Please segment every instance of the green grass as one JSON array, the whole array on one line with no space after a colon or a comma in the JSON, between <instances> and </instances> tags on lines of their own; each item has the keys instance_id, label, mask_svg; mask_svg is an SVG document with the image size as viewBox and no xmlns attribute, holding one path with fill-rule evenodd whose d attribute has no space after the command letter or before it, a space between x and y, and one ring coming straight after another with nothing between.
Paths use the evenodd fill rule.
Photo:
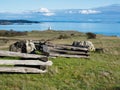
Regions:
<instances>
[{"instance_id":1,"label":"green grass","mask_svg":"<svg viewBox=\"0 0 120 90\"><path fill-rule=\"evenodd\" d=\"M109 57L112 55L96 54L92 53L92 55L90 59L84 59L66 58L62 58L60 57L55 59L51 59L53 62L54 63L52 67L49 67L48 72L49 73L43 74L0 74L0 89L3 90L118 90L120 89L120 68L119 69L120 63L120 57L116 55L111 58ZM119 89L115 89L118 88L119 88Z\"/></svg>"},{"instance_id":2,"label":"green grass","mask_svg":"<svg viewBox=\"0 0 120 90\"><path fill-rule=\"evenodd\" d=\"M98 35L97 34L97 39L90 39L90 41L92 41L96 47L100 48L98 47L104 48L105 52L103 53L97 53L91 52L90 55L90 59L86 59L68 58L64 58L60 57L53 59L49 59L53 61L53 65L52 66L48 68L48 72L44 74L0 74L0 90L120 90L120 38L114 37L109 37ZM58 44L68 43L70 44L74 41L87 40L86 36L84 34L80 34L66 39L57 39L50 42ZM52 37L51 38L59 36L59 35L64 32L50 32L46 31L46 36L44 31L41 36L37 33L39 32L29 33L29 38L31 37L38 38L36 39L46 37L46 40L48 37ZM39 36L34 36L37 34ZM10 57L6 58L9 59L9 58ZM65 34L67 33L66 31Z\"/></svg>"}]
</instances>

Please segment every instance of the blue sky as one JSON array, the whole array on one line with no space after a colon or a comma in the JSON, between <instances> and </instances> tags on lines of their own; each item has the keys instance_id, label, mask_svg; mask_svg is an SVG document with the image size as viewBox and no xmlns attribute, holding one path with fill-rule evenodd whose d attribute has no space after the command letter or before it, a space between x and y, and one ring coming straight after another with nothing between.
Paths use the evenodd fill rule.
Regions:
<instances>
[{"instance_id":1,"label":"blue sky","mask_svg":"<svg viewBox=\"0 0 120 90\"><path fill-rule=\"evenodd\" d=\"M0 0L0 12L3 11L7 11L11 12L18 11L33 10L35 10L41 8L56 9L85 9L97 7L109 5L114 4L120 4L120 0Z\"/></svg>"}]
</instances>

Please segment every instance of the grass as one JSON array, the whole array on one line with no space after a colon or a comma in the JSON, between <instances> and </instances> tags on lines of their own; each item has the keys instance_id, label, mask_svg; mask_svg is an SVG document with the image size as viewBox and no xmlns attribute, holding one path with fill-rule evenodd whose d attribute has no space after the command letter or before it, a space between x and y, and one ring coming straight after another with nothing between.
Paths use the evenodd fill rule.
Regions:
<instances>
[{"instance_id":1,"label":"grass","mask_svg":"<svg viewBox=\"0 0 120 90\"><path fill-rule=\"evenodd\" d=\"M110 56L109 55L99 54L94 54L93 52L91 59L85 59L65 58L61 58L51 59L53 62L54 63L52 67L49 68L49 72L45 74L1 74L0 77L1 81L0 82L0 86L1 90L118 90L114 88L120 88L119 84L120 82L120 70L119 66L120 66L119 56L114 56L113 58L109 58ZM97 58L100 57L102 58ZM109 59L108 61L108 57ZM113 59L114 57L114 61Z\"/></svg>"},{"instance_id":2,"label":"grass","mask_svg":"<svg viewBox=\"0 0 120 90\"><path fill-rule=\"evenodd\" d=\"M52 66L48 68L48 72L44 74L4 74L6 73L0 74L0 89L3 90L120 90L120 44L120 38L114 37L109 37L105 36L97 35L97 39L90 39L90 41L92 41L94 43L95 47L100 47L104 48L105 52L103 53L97 53L91 52L90 57L90 59L85 59L69 58L65 58L59 57L54 59L50 58L51 61L53 61L53 66ZM50 41L53 43L61 44L66 43L71 43L75 40L87 40L86 36L83 34L78 33L78 35L65 39L57 39ZM59 36L59 35L64 32L54 32L50 33L49 31L49 34L46 32L47 33L46 38L49 37L53 38L55 35L55 37ZM41 38L45 37L44 36L45 32L44 32L43 36L35 36L38 40L38 37ZM30 34L33 38L35 34L36 35L35 31L33 36L31 32ZM55 34L54 36L52 35ZM71 34L66 34L69 35Z\"/></svg>"}]
</instances>

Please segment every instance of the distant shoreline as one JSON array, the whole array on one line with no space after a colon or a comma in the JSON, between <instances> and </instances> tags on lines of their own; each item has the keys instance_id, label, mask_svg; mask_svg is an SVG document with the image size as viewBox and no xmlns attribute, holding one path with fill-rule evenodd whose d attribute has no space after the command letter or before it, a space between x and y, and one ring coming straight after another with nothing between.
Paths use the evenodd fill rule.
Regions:
<instances>
[{"instance_id":1,"label":"distant shoreline","mask_svg":"<svg viewBox=\"0 0 120 90\"><path fill-rule=\"evenodd\" d=\"M51 27L51 30L55 30L60 31L58 30L66 31L70 30L77 31L85 33L88 32L92 32L98 34L100 34L108 36L115 36L120 37L120 33L119 29L120 29L119 23L104 23L100 22L102 23L96 22L97 23L93 22L88 22L72 21L37 21L21 20L0 20L1 24L0 22L0 30L4 30L11 31L9 30L22 31L39 31L48 30L49 27ZM114 28L115 27L117 28Z\"/></svg>"},{"instance_id":2,"label":"distant shoreline","mask_svg":"<svg viewBox=\"0 0 120 90\"><path fill-rule=\"evenodd\" d=\"M8 25L19 24L17 25L21 24L19 25L26 24L39 23L51 22L54 23L62 23L60 22L65 23L120 23L120 22L107 22L94 20L92 21L68 21L70 20L66 21L60 21L62 20L57 21L51 20L44 21L46 20L42 21L38 21L28 20L21 20L23 19L19 20L20 19L16 20L4 20L0 19L0 25Z\"/></svg>"},{"instance_id":3,"label":"distant shoreline","mask_svg":"<svg viewBox=\"0 0 120 90\"><path fill-rule=\"evenodd\" d=\"M0 20L0 25L12 25L16 23L20 24L29 23L41 23L37 21L22 20Z\"/></svg>"}]
</instances>

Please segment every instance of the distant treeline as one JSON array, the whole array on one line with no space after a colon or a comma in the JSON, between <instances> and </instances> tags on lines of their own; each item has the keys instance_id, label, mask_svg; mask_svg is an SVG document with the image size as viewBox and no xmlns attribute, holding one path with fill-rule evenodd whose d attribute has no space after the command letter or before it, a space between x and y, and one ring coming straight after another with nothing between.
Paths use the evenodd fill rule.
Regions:
<instances>
[{"instance_id":1,"label":"distant treeline","mask_svg":"<svg viewBox=\"0 0 120 90\"><path fill-rule=\"evenodd\" d=\"M0 20L0 25L7 25L17 23L41 23L37 21L32 21L24 20Z\"/></svg>"},{"instance_id":2,"label":"distant treeline","mask_svg":"<svg viewBox=\"0 0 120 90\"><path fill-rule=\"evenodd\" d=\"M27 35L27 31L22 32L18 31L10 30L11 31L4 30L0 30L0 36L10 37L15 36L22 36Z\"/></svg>"}]
</instances>

